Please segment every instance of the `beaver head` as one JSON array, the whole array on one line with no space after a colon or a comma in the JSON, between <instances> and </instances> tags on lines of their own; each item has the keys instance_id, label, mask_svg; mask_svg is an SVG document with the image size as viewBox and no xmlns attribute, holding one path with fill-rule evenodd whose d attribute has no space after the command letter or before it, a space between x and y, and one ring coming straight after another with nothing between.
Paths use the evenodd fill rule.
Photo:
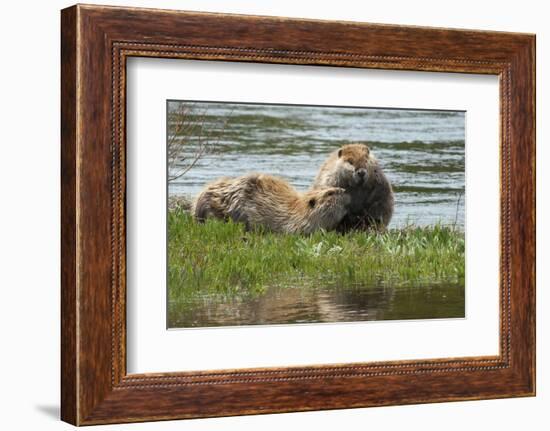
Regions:
<instances>
[{"instance_id":1,"label":"beaver head","mask_svg":"<svg viewBox=\"0 0 550 431\"><path fill-rule=\"evenodd\" d=\"M344 188L336 187L323 188L325 189L311 190L305 193L304 197L309 214L308 219L313 227L325 229L330 229L334 227L343 219L347 212L347 206L351 203L351 198Z\"/></svg>"},{"instance_id":2,"label":"beaver head","mask_svg":"<svg viewBox=\"0 0 550 431\"><path fill-rule=\"evenodd\" d=\"M360 186L366 183L372 174L372 170L375 160L368 146L363 144L349 144L341 147L337 153L338 177L338 184L344 187L353 187Z\"/></svg>"}]
</instances>

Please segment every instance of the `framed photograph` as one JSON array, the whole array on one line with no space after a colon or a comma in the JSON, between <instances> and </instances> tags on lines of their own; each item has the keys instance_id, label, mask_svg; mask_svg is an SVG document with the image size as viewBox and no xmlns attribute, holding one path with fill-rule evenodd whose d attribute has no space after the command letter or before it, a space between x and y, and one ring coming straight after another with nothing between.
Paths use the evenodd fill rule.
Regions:
<instances>
[{"instance_id":1,"label":"framed photograph","mask_svg":"<svg viewBox=\"0 0 550 431\"><path fill-rule=\"evenodd\" d=\"M82 425L528 396L535 395L535 35L523 34L81 5L62 10L61 42L62 56L62 347L61 416L65 422Z\"/></svg>"},{"instance_id":2,"label":"framed photograph","mask_svg":"<svg viewBox=\"0 0 550 431\"><path fill-rule=\"evenodd\" d=\"M168 189L167 242L167 327L171 329L197 327L321 323L465 317L465 224L463 195L465 188L465 111L456 111L193 101L167 100L167 179Z\"/></svg>"}]
</instances>

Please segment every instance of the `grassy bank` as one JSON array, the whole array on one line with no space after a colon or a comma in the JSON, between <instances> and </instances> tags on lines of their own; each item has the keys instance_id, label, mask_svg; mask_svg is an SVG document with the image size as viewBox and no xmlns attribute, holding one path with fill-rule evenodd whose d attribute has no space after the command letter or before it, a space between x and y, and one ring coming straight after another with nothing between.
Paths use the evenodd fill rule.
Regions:
<instances>
[{"instance_id":1,"label":"grassy bank","mask_svg":"<svg viewBox=\"0 0 550 431\"><path fill-rule=\"evenodd\" d=\"M261 232L245 232L242 225L211 220L204 224L197 224L183 209L169 211L168 220L168 277L170 301L184 300L198 295L211 294L217 296L246 297L260 293L269 285L293 284L297 279L308 280L313 287L323 281L338 284L362 284L415 285L443 283L463 283L465 271L464 257L465 241L463 232L439 225L422 228L412 226L379 234L360 232L343 235L333 232L318 232L310 236L276 234Z\"/></svg>"}]
</instances>

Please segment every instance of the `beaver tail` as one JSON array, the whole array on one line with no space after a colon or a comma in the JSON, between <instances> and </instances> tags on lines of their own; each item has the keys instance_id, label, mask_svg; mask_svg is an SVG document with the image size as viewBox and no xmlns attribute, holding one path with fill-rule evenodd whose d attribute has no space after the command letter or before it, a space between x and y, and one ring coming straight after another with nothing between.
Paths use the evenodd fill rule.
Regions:
<instances>
[{"instance_id":1,"label":"beaver tail","mask_svg":"<svg viewBox=\"0 0 550 431\"><path fill-rule=\"evenodd\" d=\"M211 212L210 203L210 199L206 195L206 193L201 193L197 198L194 203L192 213L197 222L204 222L210 213Z\"/></svg>"}]
</instances>

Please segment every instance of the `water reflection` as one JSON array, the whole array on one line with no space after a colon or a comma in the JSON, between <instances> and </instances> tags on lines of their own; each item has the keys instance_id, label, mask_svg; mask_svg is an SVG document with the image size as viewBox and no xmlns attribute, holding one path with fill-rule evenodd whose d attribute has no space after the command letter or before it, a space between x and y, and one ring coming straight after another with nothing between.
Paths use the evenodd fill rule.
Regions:
<instances>
[{"instance_id":1,"label":"water reflection","mask_svg":"<svg viewBox=\"0 0 550 431\"><path fill-rule=\"evenodd\" d=\"M195 327L276 324L362 321L375 320L390 320L465 317L464 285L454 284L400 287L374 286L353 286L343 287L327 285L314 288L305 286L291 287L270 286L263 295L246 299L235 299L208 297L198 298L192 301L169 303L169 327Z\"/></svg>"}]
</instances>

